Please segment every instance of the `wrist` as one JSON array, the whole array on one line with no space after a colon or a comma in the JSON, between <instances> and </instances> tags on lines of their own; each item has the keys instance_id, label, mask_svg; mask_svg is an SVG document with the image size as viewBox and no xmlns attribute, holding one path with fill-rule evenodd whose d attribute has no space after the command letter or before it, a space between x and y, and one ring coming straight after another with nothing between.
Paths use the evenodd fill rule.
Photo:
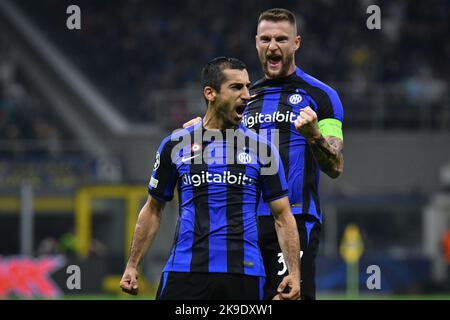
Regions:
<instances>
[{"instance_id":1,"label":"wrist","mask_svg":"<svg viewBox=\"0 0 450 320\"><path fill-rule=\"evenodd\" d=\"M321 140L323 139L323 137L319 130L318 132L307 139L308 143L311 144L315 144Z\"/></svg>"},{"instance_id":2,"label":"wrist","mask_svg":"<svg viewBox=\"0 0 450 320\"><path fill-rule=\"evenodd\" d=\"M293 272L289 271L289 275L293 278L301 279L300 278L300 273L299 271L295 272Z\"/></svg>"},{"instance_id":3,"label":"wrist","mask_svg":"<svg viewBox=\"0 0 450 320\"><path fill-rule=\"evenodd\" d=\"M128 261L127 266L125 267L130 268L137 269L137 264L138 266L137 262L133 261Z\"/></svg>"},{"instance_id":4,"label":"wrist","mask_svg":"<svg viewBox=\"0 0 450 320\"><path fill-rule=\"evenodd\" d=\"M298 266L294 268L288 268L289 272L289 276L290 275L294 277L300 277L300 267Z\"/></svg>"}]
</instances>

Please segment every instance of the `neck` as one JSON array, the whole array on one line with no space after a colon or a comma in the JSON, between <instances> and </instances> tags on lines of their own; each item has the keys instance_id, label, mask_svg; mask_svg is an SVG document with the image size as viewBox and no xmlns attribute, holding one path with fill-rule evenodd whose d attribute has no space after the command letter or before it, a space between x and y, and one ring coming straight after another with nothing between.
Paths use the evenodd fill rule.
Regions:
<instances>
[{"instance_id":1,"label":"neck","mask_svg":"<svg viewBox=\"0 0 450 320\"><path fill-rule=\"evenodd\" d=\"M287 76L288 76L292 74L296 71L296 65L294 60L293 62L289 69L288 70L286 77Z\"/></svg>"},{"instance_id":2,"label":"neck","mask_svg":"<svg viewBox=\"0 0 450 320\"><path fill-rule=\"evenodd\" d=\"M213 106L208 106L207 112L206 113L203 119L203 126L205 129L212 130L223 130L231 128L233 128L233 125L225 121L223 116L217 111L215 109Z\"/></svg>"}]
</instances>

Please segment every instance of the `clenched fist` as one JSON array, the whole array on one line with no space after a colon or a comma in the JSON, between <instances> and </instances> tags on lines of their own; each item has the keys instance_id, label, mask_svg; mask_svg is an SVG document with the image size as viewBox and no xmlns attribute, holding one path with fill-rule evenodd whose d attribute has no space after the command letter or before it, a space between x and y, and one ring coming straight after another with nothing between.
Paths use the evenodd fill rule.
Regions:
<instances>
[{"instance_id":1,"label":"clenched fist","mask_svg":"<svg viewBox=\"0 0 450 320\"><path fill-rule=\"evenodd\" d=\"M309 141L316 139L320 137L320 132L317 123L317 115L311 107L307 106L301 110L299 115L295 121L294 124L298 132Z\"/></svg>"},{"instance_id":2,"label":"clenched fist","mask_svg":"<svg viewBox=\"0 0 450 320\"><path fill-rule=\"evenodd\" d=\"M127 267L120 282L120 286L123 292L124 292L128 293L132 295L137 295L138 293L138 273L135 267Z\"/></svg>"}]
</instances>

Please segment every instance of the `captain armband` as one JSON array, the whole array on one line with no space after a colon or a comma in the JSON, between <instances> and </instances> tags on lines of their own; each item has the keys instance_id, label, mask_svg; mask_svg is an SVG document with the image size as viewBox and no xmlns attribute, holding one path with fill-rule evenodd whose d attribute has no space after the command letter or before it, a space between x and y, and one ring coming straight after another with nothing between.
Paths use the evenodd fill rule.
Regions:
<instances>
[{"instance_id":1,"label":"captain armband","mask_svg":"<svg viewBox=\"0 0 450 320\"><path fill-rule=\"evenodd\" d=\"M327 118L327 119L320 120L318 123L319 130L322 136L333 136L338 138L343 141L342 124L342 122L336 119Z\"/></svg>"}]
</instances>

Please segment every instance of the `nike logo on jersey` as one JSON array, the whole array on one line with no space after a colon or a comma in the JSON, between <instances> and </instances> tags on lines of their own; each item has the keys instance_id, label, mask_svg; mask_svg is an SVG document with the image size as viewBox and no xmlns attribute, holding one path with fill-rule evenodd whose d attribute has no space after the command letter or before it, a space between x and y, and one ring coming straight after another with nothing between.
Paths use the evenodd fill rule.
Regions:
<instances>
[{"instance_id":1,"label":"nike logo on jersey","mask_svg":"<svg viewBox=\"0 0 450 320\"><path fill-rule=\"evenodd\" d=\"M190 160L199 156L201 155L199 154L189 157L185 157L183 156L181 160L183 163L184 163Z\"/></svg>"}]
</instances>

